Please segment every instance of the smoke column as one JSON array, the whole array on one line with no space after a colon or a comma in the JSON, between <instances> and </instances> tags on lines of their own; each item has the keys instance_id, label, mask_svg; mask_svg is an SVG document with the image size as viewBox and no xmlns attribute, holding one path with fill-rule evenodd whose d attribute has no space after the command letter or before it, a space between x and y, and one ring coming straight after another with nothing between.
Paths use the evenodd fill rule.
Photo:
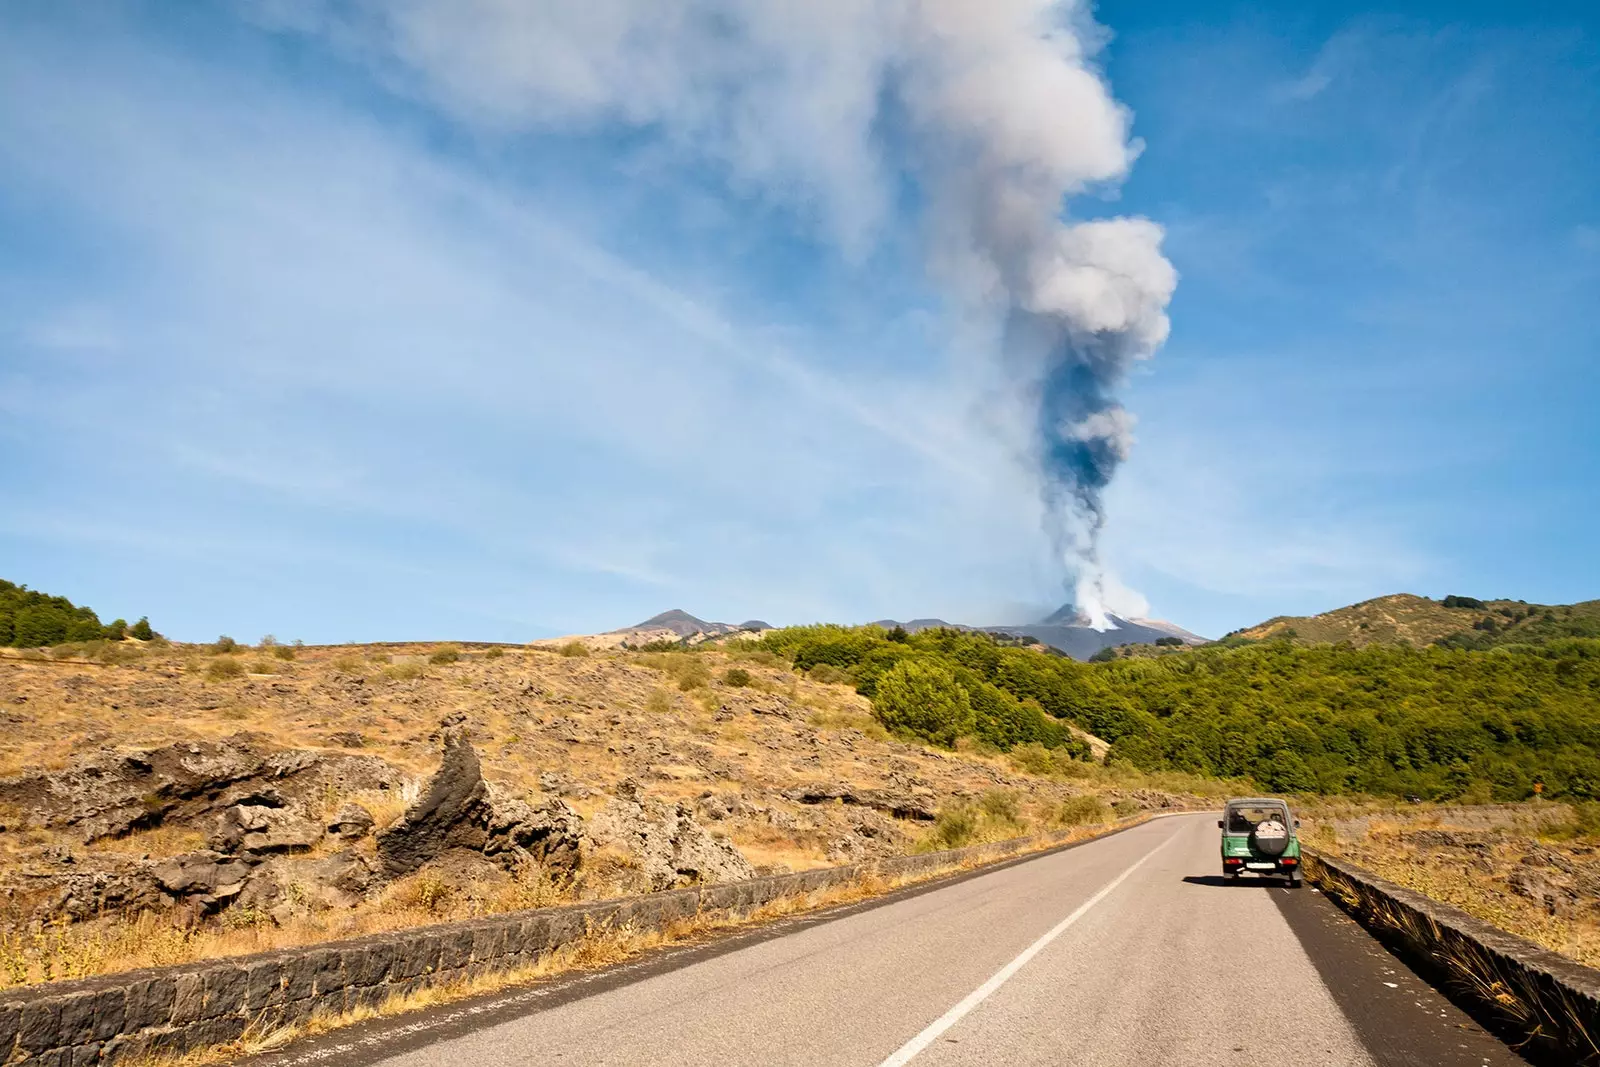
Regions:
<instances>
[{"instance_id":1,"label":"smoke column","mask_svg":"<svg viewBox=\"0 0 1600 1067\"><path fill-rule=\"evenodd\" d=\"M1016 392L1036 406L1035 451L1050 534L1076 582L1076 605L1098 625L1105 623L1104 580L1096 546L1105 519L1102 494L1129 451L1133 418L1115 399L1129 366L1154 354L1169 332L1165 311L1177 276L1160 251L1162 229L1140 217L1072 221L1067 201L1123 178L1139 151L1128 135L1129 115L1112 97L1093 60L1104 34L1078 0L265 0L247 10L269 25L322 36L380 69L389 82L497 132L626 128L655 134L665 147L724 168L735 187L796 208L849 256L860 255L890 223L893 184L908 179L920 189L929 271L962 306L1004 322L1006 368Z\"/></svg>"}]
</instances>

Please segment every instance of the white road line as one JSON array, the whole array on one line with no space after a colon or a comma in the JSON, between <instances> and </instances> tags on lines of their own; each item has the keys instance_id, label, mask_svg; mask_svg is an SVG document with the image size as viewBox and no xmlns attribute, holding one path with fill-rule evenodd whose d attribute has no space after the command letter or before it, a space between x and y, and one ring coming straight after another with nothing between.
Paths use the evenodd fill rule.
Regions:
<instances>
[{"instance_id":1,"label":"white road line","mask_svg":"<svg viewBox=\"0 0 1600 1067\"><path fill-rule=\"evenodd\" d=\"M878 1067L903 1067L997 990L1042 950L1112 892L1141 866L1176 837L1174 833L1102 888L1054 927L1040 937L998 972L881 1063Z\"/></svg>"}]
</instances>

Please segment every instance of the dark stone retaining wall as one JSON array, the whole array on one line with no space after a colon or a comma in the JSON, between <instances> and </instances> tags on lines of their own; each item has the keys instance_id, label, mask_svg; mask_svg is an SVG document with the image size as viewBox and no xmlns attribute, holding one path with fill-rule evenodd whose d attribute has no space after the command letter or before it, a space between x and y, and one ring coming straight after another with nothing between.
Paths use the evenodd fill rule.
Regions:
<instances>
[{"instance_id":1,"label":"dark stone retaining wall","mask_svg":"<svg viewBox=\"0 0 1600 1067\"><path fill-rule=\"evenodd\" d=\"M1561 1067L1600 1067L1600 970L1589 968L1418 893L1386 881L1342 859L1310 851L1312 880L1379 938L1493 1027L1527 1043L1522 1051Z\"/></svg>"},{"instance_id":2,"label":"dark stone retaining wall","mask_svg":"<svg viewBox=\"0 0 1600 1067\"><path fill-rule=\"evenodd\" d=\"M437 984L521 967L593 930L627 927L643 931L706 913L742 912L776 899L849 883L870 875L897 878L986 863L1068 842L1072 831L967 848L596 902L504 914L473 921L436 925L324 944L0 991L0 1064L17 1067L73 1067L165 1052L178 1053L239 1038L250 1025L267 1029L308 1019L314 1012L335 1013L380 1004L387 998ZM1104 831L1109 834L1144 820L1138 816Z\"/></svg>"}]
</instances>

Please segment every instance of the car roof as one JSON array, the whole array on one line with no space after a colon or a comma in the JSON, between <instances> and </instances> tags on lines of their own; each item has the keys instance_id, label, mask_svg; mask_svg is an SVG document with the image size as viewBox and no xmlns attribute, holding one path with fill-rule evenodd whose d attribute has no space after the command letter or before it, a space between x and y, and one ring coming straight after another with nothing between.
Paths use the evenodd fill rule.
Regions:
<instances>
[{"instance_id":1,"label":"car roof","mask_svg":"<svg viewBox=\"0 0 1600 1067\"><path fill-rule=\"evenodd\" d=\"M1277 805L1287 807L1287 802L1279 798L1265 797L1267 798L1235 798L1227 801L1227 806L1262 805Z\"/></svg>"}]
</instances>

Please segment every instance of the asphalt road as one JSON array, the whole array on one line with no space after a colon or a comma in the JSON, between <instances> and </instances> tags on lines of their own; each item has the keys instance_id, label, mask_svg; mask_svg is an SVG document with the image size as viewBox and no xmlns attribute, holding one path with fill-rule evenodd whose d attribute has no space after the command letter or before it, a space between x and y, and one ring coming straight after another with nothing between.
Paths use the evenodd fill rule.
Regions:
<instances>
[{"instance_id":1,"label":"asphalt road","mask_svg":"<svg viewBox=\"0 0 1600 1067\"><path fill-rule=\"evenodd\" d=\"M269 1058L268 1063L399 1067L648 1064L916 1067L1063 1065L1196 1067L1269 1063L1361 1067L1498 1067L1525 1062L1405 969L1313 889L1289 890L1260 881L1224 884L1218 875L1215 815L1164 818L1092 843L863 906L759 931L603 974L364 1028Z\"/></svg>"}]
</instances>

